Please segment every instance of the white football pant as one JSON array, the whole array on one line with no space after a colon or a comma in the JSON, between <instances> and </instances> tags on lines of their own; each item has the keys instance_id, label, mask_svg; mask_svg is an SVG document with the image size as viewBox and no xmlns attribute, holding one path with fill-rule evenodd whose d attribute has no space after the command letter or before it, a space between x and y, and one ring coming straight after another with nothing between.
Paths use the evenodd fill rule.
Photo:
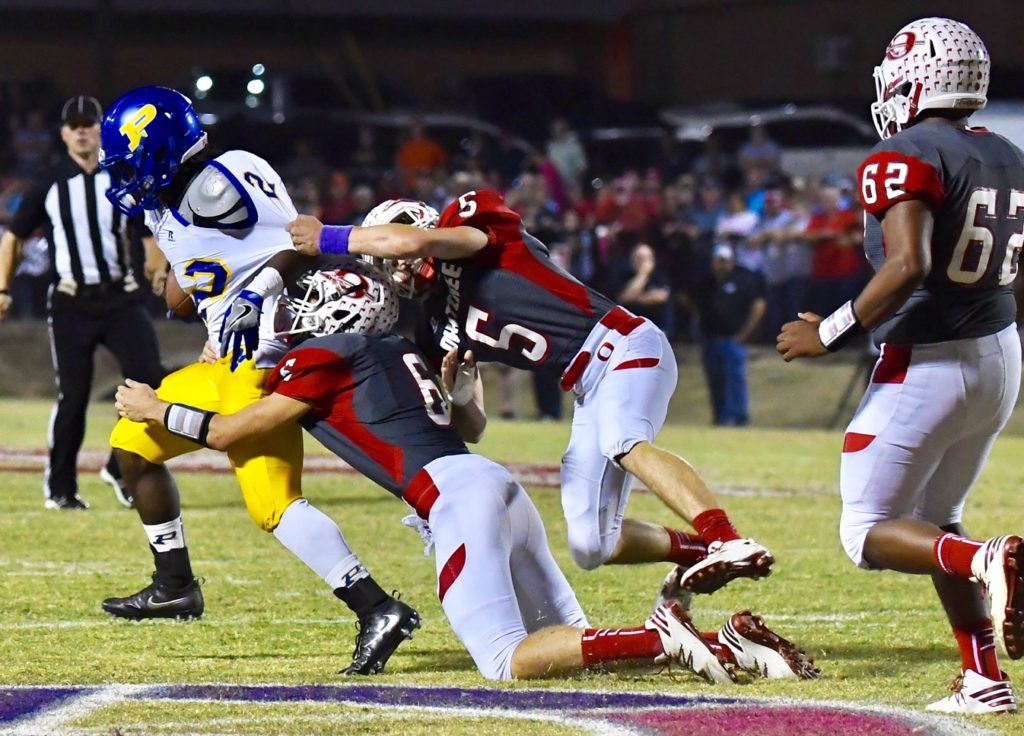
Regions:
<instances>
[{"instance_id":1,"label":"white football pant","mask_svg":"<svg viewBox=\"0 0 1024 736\"><path fill-rule=\"evenodd\" d=\"M581 568L591 570L605 563L613 553L621 532L621 526L634 477L620 467L616 460L640 442L653 442L664 424L670 400L677 383L677 367L672 347L664 333L649 320L637 318L618 308L634 320L616 329L599 322L566 372L567 377L582 358L585 367L577 378L568 380L576 394L570 441L562 460L561 473L562 506L568 529L569 547L574 560Z\"/></svg>"},{"instance_id":2,"label":"white football pant","mask_svg":"<svg viewBox=\"0 0 1024 736\"><path fill-rule=\"evenodd\" d=\"M492 680L510 680L512 655L528 634L545 627L563 624L583 629L588 623L573 591L551 554L540 515L526 493L504 467L475 454L442 457L429 463L420 474L427 474L434 490L427 491L436 497L428 511L428 522L433 539L438 581L438 595L450 624L483 675ZM423 503L413 505L422 516Z\"/></svg>"},{"instance_id":3,"label":"white football pant","mask_svg":"<svg viewBox=\"0 0 1024 736\"><path fill-rule=\"evenodd\" d=\"M845 550L856 564L869 568L862 555L866 536L873 525L883 520L905 518L921 519L942 526L959 523L968 492L980 473L994 441L1009 418L1018 397L1021 375L1021 344L1014 324L996 334L983 337L922 345L884 345L867 390L845 436L840 481L843 508L839 531Z\"/></svg>"}]
</instances>

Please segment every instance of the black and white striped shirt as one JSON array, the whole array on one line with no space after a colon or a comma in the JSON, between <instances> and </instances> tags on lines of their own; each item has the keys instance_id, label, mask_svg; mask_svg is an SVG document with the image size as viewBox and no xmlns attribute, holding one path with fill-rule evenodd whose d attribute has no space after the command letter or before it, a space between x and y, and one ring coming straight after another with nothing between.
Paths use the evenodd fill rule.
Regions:
<instances>
[{"instance_id":1,"label":"black and white striped shirt","mask_svg":"<svg viewBox=\"0 0 1024 736\"><path fill-rule=\"evenodd\" d=\"M53 280L72 279L78 284L95 284L121 281L130 277L131 273L125 250L124 217L107 199L104 193L111 185L110 174L98 168L92 173L87 173L69 156L65 155L59 164L35 182L25 194L11 222L10 231L19 238L28 238L38 227L44 227L53 266Z\"/></svg>"}]
</instances>

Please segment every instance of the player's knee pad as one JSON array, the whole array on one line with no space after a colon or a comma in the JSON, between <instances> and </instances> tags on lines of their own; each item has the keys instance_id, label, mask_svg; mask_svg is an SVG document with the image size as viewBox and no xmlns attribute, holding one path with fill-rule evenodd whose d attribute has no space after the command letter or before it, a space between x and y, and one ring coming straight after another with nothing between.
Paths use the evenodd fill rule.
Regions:
<instances>
[{"instance_id":1,"label":"player's knee pad","mask_svg":"<svg viewBox=\"0 0 1024 736\"><path fill-rule=\"evenodd\" d=\"M266 504L258 502L254 503L246 495L246 507L249 514L253 521L264 531L269 533L273 533L279 524L284 513L292 501L280 504Z\"/></svg>"},{"instance_id":2,"label":"player's knee pad","mask_svg":"<svg viewBox=\"0 0 1024 736\"><path fill-rule=\"evenodd\" d=\"M512 659L520 641L518 641L488 653L487 657L476 662L479 670L486 679L493 681L508 681L512 679Z\"/></svg>"},{"instance_id":3,"label":"player's knee pad","mask_svg":"<svg viewBox=\"0 0 1024 736\"><path fill-rule=\"evenodd\" d=\"M842 544L849 558L859 567L866 568L870 567L864 559L864 549L867 535L878 520L856 512L844 510L841 516L839 531Z\"/></svg>"},{"instance_id":4,"label":"player's knee pad","mask_svg":"<svg viewBox=\"0 0 1024 736\"><path fill-rule=\"evenodd\" d=\"M598 438L599 448L602 456L618 464L622 457L627 454L635 447L644 442L651 443L653 438L651 432L644 431L649 427L636 426L630 431L623 431L623 427L613 427L606 429L602 428Z\"/></svg>"},{"instance_id":5,"label":"player's knee pad","mask_svg":"<svg viewBox=\"0 0 1024 736\"><path fill-rule=\"evenodd\" d=\"M610 556L615 544L611 545L612 549L606 549L610 545L602 544L601 536L598 529L581 525L575 526L570 524L568 537L570 553L577 566L584 570L593 570L604 564Z\"/></svg>"},{"instance_id":6,"label":"player's knee pad","mask_svg":"<svg viewBox=\"0 0 1024 736\"><path fill-rule=\"evenodd\" d=\"M294 501L302 497L301 491L289 488L279 483L268 483L267 479L261 478L243 477L243 473L238 473L238 479L243 492L243 498L248 512L253 521L264 531L271 533L277 528L285 512Z\"/></svg>"}]
</instances>

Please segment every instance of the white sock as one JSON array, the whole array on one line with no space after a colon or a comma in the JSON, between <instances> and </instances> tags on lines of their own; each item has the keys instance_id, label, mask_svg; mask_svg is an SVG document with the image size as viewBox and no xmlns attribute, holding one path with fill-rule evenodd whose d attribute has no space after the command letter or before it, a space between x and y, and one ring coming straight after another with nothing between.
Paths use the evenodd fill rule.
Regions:
<instances>
[{"instance_id":1,"label":"white sock","mask_svg":"<svg viewBox=\"0 0 1024 736\"><path fill-rule=\"evenodd\" d=\"M334 521L303 499L298 499L287 508L273 533L284 546L327 582L332 590L350 585L360 579L368 577L368 573L359 560L349 547L340 529Z\"/></svg>"},{"instance_id":2,"label":"white sock","mask_svg":"<svg viewBox=\"0 0 1024 736\"><path fill-rule=\"evenodd\" d=\"M159 552L166 552L173 549L181 549L186 547L182 520L180 516L170 521L153 525L143 525L151 545Z\"/></svg>"}]
</instances>

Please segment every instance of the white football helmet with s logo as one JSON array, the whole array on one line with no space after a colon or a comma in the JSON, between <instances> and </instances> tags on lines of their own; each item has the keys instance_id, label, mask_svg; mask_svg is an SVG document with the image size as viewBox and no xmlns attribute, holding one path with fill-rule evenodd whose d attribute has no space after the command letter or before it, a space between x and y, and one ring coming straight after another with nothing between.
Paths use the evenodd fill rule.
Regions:
<instances>
[{"instance_id":1,"label":"white football helmet with s logo","mask_svg":"<svg viewBox=\"0 0 1024 736\"><path fill-rule=\"evenodd\" d=\"M884 140L903 129L923 111L931 109L957 109L969 114L986 106L990 73L990 59L987 49L977 33L965 24L951 19L933 17L916 20L900 30L888 45L884 59L874 71L877 100L871 107L872 118L879 136Z\"/></svg>"},{"instance_id":2,"label":"white football helmet with s logo","mask_svg":"<svg viewBox=\"0 0 1024 736\"><path fill-rule=\"evenodd\" d=\"M380 203L367 214L362 223L362 227L390 224L406 224L425 229L435 228L440 220L437 210L423 202L409 199L391 199ZM433 279L435 274L433 266L428 259L415 259L401 261L377 258L372 256L362 256L365 260L386 273L391 279L399 295L405 298L412 298L422 291Z\"/></svg>"},{"instance_id":3,"label":"white football helmet with s logo","mask_svg":"<svg viewBox=\"0 0 1024 736\"><path fill-rule=\"evenodd\" d=\"M285 297L280 300L279 320L290 323L289 328L276 333L294 344L308 337L317 337L341 332L379 336L390 332L399 317L399 303L389 277L363 262L356 261L339 269L308 272L298 279L297 285L303 296Z\"/></svg>"}]
</instances>

